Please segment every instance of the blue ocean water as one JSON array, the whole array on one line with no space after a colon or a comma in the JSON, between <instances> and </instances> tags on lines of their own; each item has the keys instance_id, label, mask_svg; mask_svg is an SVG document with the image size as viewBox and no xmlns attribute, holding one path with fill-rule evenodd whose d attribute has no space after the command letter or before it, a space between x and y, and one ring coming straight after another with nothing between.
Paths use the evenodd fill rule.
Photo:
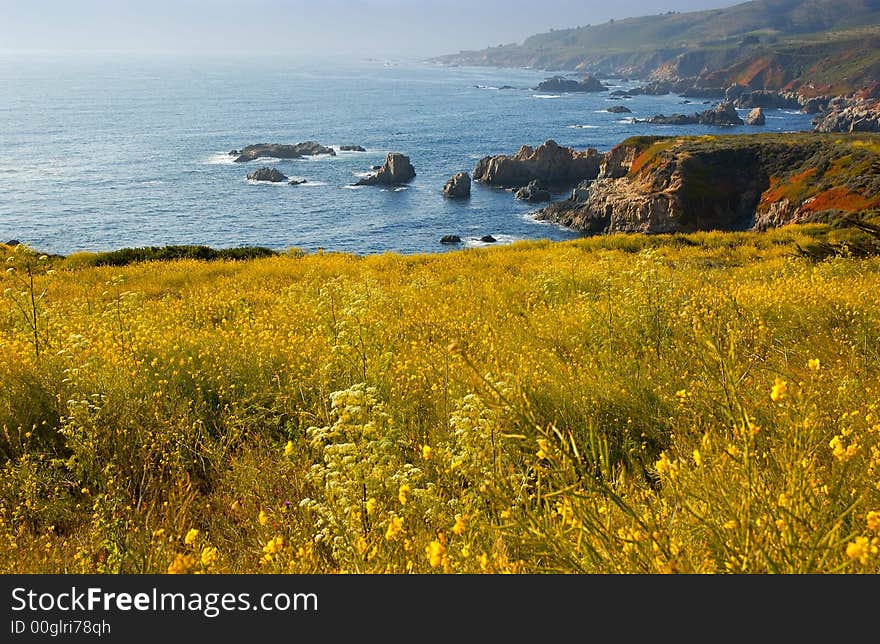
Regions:
<instances>
[{"instance_id":1,"label":"blue ocean water","mask_svg":"<svg viewBox=\"0 0 880 644\"><path fill-rule=\"evenodd\" d=\"M471 170L483 155L514 152L523 144L537 145L550 138L565 146L606 150L632 134L719 133L718 129L699 127L661 127L627 122L629 118L707 109L697 100L686 106L680 96L638 97L623 102L634 114L617 116L606 111L614 102L605 94L544 94L527 89L549 75L539 71L441 67L426 63L373 60L339 62L279 59L271 57L174 59L101 55L89 57L0 56L0 241L15 238L45 252L63 253L147 245L206 244L215 247L260 245L282 250L293 247L358 253L443 251L439 238L456 233L470 246L489 233L502 242L535 238L566 239L578 236L562 228L533 221L529 214L535 207L516 201L510 192L475 185L469 202L447 202L440 190L453 173ZM226 152L259 142L296 143L310 139L332 146L358 144L369 152L287 161L262 159L248 164L233 164ZM389 150L409 154L419 176L405 189L351 188L360 174L381 163ZM308 179L304 186L247 183L245 174L265 164L276 167L288 176ZM809 130L808 115L770 110L766 131ZM754 132L758 129L740 126L723 132ZM625 89L638 83L611 82Z\"/></svg>"}]
</instances>

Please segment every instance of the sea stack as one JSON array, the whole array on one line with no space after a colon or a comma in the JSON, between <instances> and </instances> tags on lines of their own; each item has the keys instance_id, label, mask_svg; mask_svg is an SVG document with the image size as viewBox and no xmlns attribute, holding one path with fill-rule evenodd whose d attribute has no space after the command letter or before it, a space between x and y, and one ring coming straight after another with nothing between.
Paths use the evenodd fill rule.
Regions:
<instances>
[{"instance_id":1,"label":"sea stack","mask_svg":"<svg viewBox=\"0 0 880 644\"><path fill-rule=\"evenodd\" d=\"M471 193L471 178L469 174L465 172L461 172L454 175L445 185L443 189L443 195L448 198L453 199L465 199L470 197Z\"/></svg>"},{"instance_id":2,"label":"sea stack","mask_svg":"<svg viewBox=\"0 0 880 644\"><path fill-rule=\"evenodd\" d=\"M358 181L355 185L360 186L373 186L378 185L391 186L398 185L410 182L416 175L415 169L412 165L409 157L399 153L389 153L384 164L379 169L376 173Z\"/></svg>"}]
</instances>

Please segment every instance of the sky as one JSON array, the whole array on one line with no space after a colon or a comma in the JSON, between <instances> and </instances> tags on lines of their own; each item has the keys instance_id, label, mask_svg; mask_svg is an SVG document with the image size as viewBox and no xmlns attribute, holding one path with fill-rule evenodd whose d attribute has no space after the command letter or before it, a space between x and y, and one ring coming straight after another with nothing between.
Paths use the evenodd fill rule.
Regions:
<instances>
[{"instance_id":1,"label":"sky","mask_svg":"<svg viewBox=\"0 0 880 644\"><path fill-rule=\"evenodd\" d=\"M377 56L397 58L422 57L523 41L527 36L557 28L602 23L612 19L677 11L687 11L731 6L736 0L181 0L0 0L0 51L184 53L278 53Z\"/></svg>"}]
</instances>

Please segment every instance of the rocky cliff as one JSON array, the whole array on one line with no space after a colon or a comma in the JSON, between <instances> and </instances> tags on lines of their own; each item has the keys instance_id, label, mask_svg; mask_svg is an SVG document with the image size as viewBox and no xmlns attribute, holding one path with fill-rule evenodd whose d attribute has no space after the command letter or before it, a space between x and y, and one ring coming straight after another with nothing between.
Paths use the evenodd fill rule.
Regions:
<instances>
[{"instance_id":1,"label":"rocky cliff","mask_svg":"<svg viewBox=\"0 0 880 644\"><path fill-rule=\"evenodd\" d=\"M581 151L559 146L555 141L549 140L535 149L525 145L513 156L500 155L485 157L479 161L474 171L474 180L489 185L506 188L521 188L536 180L545 186L552 188L565 188L587 179L594 179L598 176L601 156L594 148Z\"/></svg>"},{"instance_id":2,"label":"rocky cliff","mask_svg":"<svg viewBox=\"0 0 880 644\"><path fill-rule=\"evenodd\" d=\"M755 135L687 137L633 137L604 155L597 181L579 185L568 200L552 204L537 214L538 219L556 222L587 233L622 232L665 233L704 230L726 230L763 229L788 224L831 219L880 207L880 136L871 134L834 135L808 134L763 134Z\"/></svg>"}]
</instances>

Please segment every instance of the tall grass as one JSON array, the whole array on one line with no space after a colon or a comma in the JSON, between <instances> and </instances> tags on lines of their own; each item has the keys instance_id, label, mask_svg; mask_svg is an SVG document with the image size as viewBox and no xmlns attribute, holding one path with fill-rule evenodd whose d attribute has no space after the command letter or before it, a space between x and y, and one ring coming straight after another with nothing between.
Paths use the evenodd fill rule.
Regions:
<instances>
[{"instance_id":1,"label":"tall grass","mask_svg":"<svg viewBox=\"0 0 880 644\"><path fill-rule=\"evenodd\" d=\"M26 249L6 252L11 257L0 314L0 570L7 572L880 572L880 412L878 408L880 259L833 258L817 264L798 257L795 250L826 231L813 227L766 233L602 237L561 244L539 242L431 256L288 255L243 261L141 263L123 267L91 266L80 256L31 271L39 300L35 344L33 318L19 306Z\"/></svg>"}]
</instances>

